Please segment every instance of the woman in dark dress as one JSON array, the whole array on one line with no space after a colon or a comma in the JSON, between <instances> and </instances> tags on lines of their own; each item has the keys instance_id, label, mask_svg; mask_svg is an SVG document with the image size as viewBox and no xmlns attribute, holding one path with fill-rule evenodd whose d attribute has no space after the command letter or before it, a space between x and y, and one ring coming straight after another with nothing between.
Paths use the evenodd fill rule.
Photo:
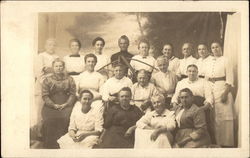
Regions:
<instances>
[{"instance_id":1,"label":"woman in dark dress","mask_svg":"<svg viewBox=\"0 0 250 158\"><path fill-rule=\"evenodd\" d=\"M64 74L65 63L61 59L57 59L52 62L53 70L53 74L47 76L42 85L42 96L45 103L42 110L42 117L44 122L42 131L44 139L44 148L50 149L59 148L57 141L60 137L67 133L67 128L69 123L69 119L75 100L76 86L73 78Z\"/></svg>"},{"instance_id":2,"label":"woman in dark dress","mask_svg":"<svg viewBox=\"0 0 250 158\"><path fill-rule=\"evenodd\" d=\"M101 138L101 142L98 147L101 148L133 148L134 146L134 133L136 126L135 126L137 121L141 118L142 114L141 110L137 107L134 105L130 105L131 96L131 92L130 88L126 87L123 87L119 92L118 96L119 102L119 106L117 105L112 106L107 112L107 115L105 115L104 122L104 126L105 130Z\"/></svg>"}]
</instances>

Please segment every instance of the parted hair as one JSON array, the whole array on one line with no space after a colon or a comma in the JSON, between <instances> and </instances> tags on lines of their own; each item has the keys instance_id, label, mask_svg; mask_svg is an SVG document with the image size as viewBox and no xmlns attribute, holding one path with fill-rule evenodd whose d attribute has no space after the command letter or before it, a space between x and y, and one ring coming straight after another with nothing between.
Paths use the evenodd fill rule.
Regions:
<instances>
[{"instance_id":1,"label":"parted hair","mask_svg":"<svg viewBox=\"0 0 250 158\"><path fill-rule=\"evenodd\" d=\"M97 59L96 55L95 55L91 53L90 53L86 55L85 54L84 60L86 64L87 58L94 58L94 59L96 62L97 64Z\"/></svg>"},{"instance_id":2,"label":"parted hair","mask_svg":"<svg viewBox=\"0 0 250 158\"><path fill-rule=\"evenodd\" d=\"M92 46L94 46L95 45L97 41L102 41L103 42L103 46L105 46L105 40L101 37L96 37L92 42Z\"/></svg>"}]
</instances>

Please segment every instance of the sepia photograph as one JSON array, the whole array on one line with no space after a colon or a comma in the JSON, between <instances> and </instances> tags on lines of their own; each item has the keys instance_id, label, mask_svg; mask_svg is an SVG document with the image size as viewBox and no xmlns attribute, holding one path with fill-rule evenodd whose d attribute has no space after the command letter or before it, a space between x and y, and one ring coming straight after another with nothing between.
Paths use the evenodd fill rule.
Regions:
<instances>
[{"instance_id":1,"label":"sepia photograph","mask_svg":"<svg viewBox=\"0 0 250 158\"><path fill-rule=\"evenodd\" d=\"M23 55L23 65L26 71L19 72L20 82L17 92L12 93L4 88L2 98L19 105L18 100L24 94L22 115L18 115L18 110L14 110L12 117L8 116L15 107L6 107L2 103L2 128L11 126L14 130L2 130L1 138L6 145L4 149L6 157L20 155L40 157L93 157L125 157L124 153L130 153L127 157L155 157L163 156L168 153L174 157L190 157L195 150L199 153L196 157L212 157L217 152L222 157L231 157L235 155L242 157L249 155L249 121L246 116L249 116L248 86L248 57L248 41L247 9L238 4L233 2L223 9L226 2L220 4L217 10L208 7L217 2L207 3L208 9L196 9L188 2L164 3L170 6L165 7L153 2L141 5L143 9L136 9L141 3L129 2L128 9L113 9L120 3L116 2L103 3L97 2L77 2L86 6L68 6L67 2L58 3L45 9L41 9L42 5L49 6L41 2L33 4L37 10L33 8L28 14L22 13L18 17L27 18L25 25L19 23L21 19L12 17L7 20L7 14L11 15L15 7L25 11L25 4L21 7L7 1L3 10L3 19L6 32L1 35L8 41L2 42L2 69L7 61L6 51L27 50ZM16 132L26 141L17 146L21 151L11 154L7 152L11 146L8 137ZM14 39L16 43L23 37L22 44L16 44L9 48L4 44ZM13 55L12 61L6 65L13 66L13 62L19 59ZM2 74L11 72L12 68L0 70ZM98 10L94 5L105 6L108 8ZM19 121L13 127L6 122ZM10 99L14 94L19 95L16 100ZM184 9L179 9L178 5L186 5ZM3 77L1 83L7 81L7 77ZM23 130L17 131L19 125ZM204 2L200 6L207 7ZM189 153L185 156L181 151ZM26 88L21 88L23 82ZM231 152L223 154L226 150ZM18 38L15 33L20 33ZM202 155L203 151L208 155ZM27 154L22 153L23 149ZM114 150L114 154L109 153Z\"/></svg>"}]
</instances>

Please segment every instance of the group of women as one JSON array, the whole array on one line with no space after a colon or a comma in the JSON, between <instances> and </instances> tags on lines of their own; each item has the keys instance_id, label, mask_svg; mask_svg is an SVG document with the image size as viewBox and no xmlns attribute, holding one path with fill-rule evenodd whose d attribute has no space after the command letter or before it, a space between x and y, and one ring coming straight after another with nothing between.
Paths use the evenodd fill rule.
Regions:
<instances>
[{"instance_id":1,"label":"group of women","mask_svg":"<svg viewBox=\"0 0 250 158\"><path fill-rule=\"evenodd\" d=\"M212 143L224 147L234 147L232 96L230 90L233 85L232 69L223 55L220 43L214 41L211 45L212 55L205 44L199 44L197 50L200 56L198 60L192 56L194 50L191 43L184 43L182 47L183 59L179 59L173 55L173 45L168 43L163 46L162 55L156 59L149 55L149 43L145 40L140 41L138 46L139 54L134 56L128 52L129 39L124 35L117 41L121 51L109 57L102 53L105 42L103 38L99 37L95 38L92 44L95 49L94 53L80 55L81 44L79 40L71 39L69 45L71 53L61 60L55 53L56 42L53 38L46 41L45 52L39 54L37 63L36 84L36 109L37 115L36 122L42 125L39 131L44 143L44 148L69 148L73 149L92 148L184 148L208 147Z\"/></svg>"}]
</instances>

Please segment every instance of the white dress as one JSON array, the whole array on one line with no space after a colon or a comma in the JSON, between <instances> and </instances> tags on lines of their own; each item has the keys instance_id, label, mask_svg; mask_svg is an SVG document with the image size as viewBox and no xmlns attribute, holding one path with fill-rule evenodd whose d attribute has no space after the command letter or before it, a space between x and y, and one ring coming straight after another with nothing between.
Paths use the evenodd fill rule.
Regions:
<instances>
[{"instance_id":1,"label":"white dress","mask_svg":"<svg viewBox=\"0 0 250 158\"><path fill-rule=\"evenodd\" d=\"M224 81L209 82L211 89L212 87L212 92L214 100L215 120L215 135L216 141L218 145L231 146L235 145L234 144L234 131L233 118L234 120L233 107L234 101L231 93L229 92L226 103L222 103L221 100L221 96L225 90L226 88L226 84L233 86L233 71L232 64L228 63L227 59L225 57L221 56L222 57L212 57L208 62L208 64L206 68L205 78L207 79L209 78L226 77L226 80Z\"/></svg>"},{"instance_id":2,"label":"white dress","mask_svg":"<svg viewBox=\"0 0 250 158\"><path fill-rule=\"evenodd\" d=\"M79 81L77 87L77 91L79 94L79 90L86 89L90 90L94 95L94 99L99 97L102 95L99 92L100 88L104 83L105 82L105 78L99 73L94 71L92 72L85 71L83 72L79 75Z\"/></svg>"},{"instance_id":3,"label":"white dress","mask_svg":"<svg viewBox=\"0 0 250 158\"><path fill-rule=\"evenodd\" d=\"M55 54L50 54L46 52L42 52L44 53L39 53L38 56L37 56L34 64L35 68L35 75L36 79L35 86L35 102L36 103L32 104L31 109L32 113L31 114L31 127L35 125L41 121L42 119L41 114L41 110L43 106L44 102L42 98L41 93L42 83L45 78L46 75L49 75L47 74L45 74L43 70L44 67L48 67L52 68L52 62L56 59L60 57Z\"/></svg>"},{"instance_id":4,"label":"white dress","mask_svg":"<svg viewBox=\"0 0 250 158\"><path fill-rule=\"evenodd\" d=\"M78 57L73 57L70 55L68 55L63 58L63 59L65 63L65 68L68 73L73 72L80 73L84 71L85 65L84 57L85 56L81 55ZM79 75L71 75L71 76L75 81L75 82L77 86L78 82Z\"/></svg>"},{"instance_id":5,"label":"white dress","mask_svg":"<svg viewBox=\"0 0 250 158\"><path fill-rule=\"evenodd\" d=\"M131 88L131 87L133 84L131 80L127 77L124 76L123 78L119 80L114 77L108 79L102 86L100 90L101 96L102 94L102 98L104 101L108 101L110 95L112 95L118 93L123 87L127 87Z\"/></svg>"},{"instance_id":6,"label":"white dress","mask_svg":"<svg viewBox=\"0 0 250 158\"><path fill-rule=\"evenodd\" d=\"M178 103L178 99L180 91L185 88L189 88L193 93L194 96L197 96L204 97L206 102L211 103L209 104L213 105L213 97L211 88L208 81L204 80L206 79L199 78L195 81L190 81L189 78L185 78L177 83L176 89L171 101L173 103Z\"/></svg>"},{"instance_id":7,"label":"white dress","mask_svg":"<svg viewBox=\"0 0 250 158\"><path fill-rule=\"evenodd\" d=\"M131 89L132 93L132 98L133 102L136 106L142 110L141 107L142 103L145 101L150 100L152 96L159 94L159 93L155 86L153 85L155 84L149 83L147 86L143 87L138 84L138 82L134 84ZM146 112L151 110L149 109L147 109Z\"/></svg>"},{"instance_id":8,"label":"white dress","mask_svg":"<svg viewBox=\"0 0 250 158\"><path fill-rule=\"evenodd\" d=\"M77 131L75 135L79 135L82 133L92 131L98 131L102 132L103 128L103 118L101 113L99 113L92 108L91 108L89 112L85 114L81 110L82 106L80 102L77 102L74 107L71 114L69 127L68 128L69 132L71 130ZM59 143L60 148L65 149L77 149L92 148L98 142L99 138L99 136L93 135L88 136L85 138L80 142L74 142L72 138L70 137L68 133L56 141Z\"/></svg>"},{"instance_id":9,"label":"white dress","mask_svg":"<svg viewBox=\"0 0 250 158\"><path fill-rule=\"evenodd\" d=\"M177 74L180 78L181 75L187 75L187 67L192 64L196 64L197 63L197 59L192 56L190 56L187 58L180 59L179 69L177 70Z\"/></svg>"},{"instance_id":10,"label":"white dress","mask_svg":"<svg viewBox=\"0 0 250 158\"><path fill-rule=\"evenodd\" d=\"M171 131L175 129L175 116L173 111L170 111L166 109L165 110L161 115L159 115L154 111L145 114L141 119L137 121L136 125L137 127L135 133L135 143L134 148L140 148L144 149L151 148L171 148L171 142L173 141L173 137L170 132ZM168 132L160 134L155 141L151 141L150 137L154 130L159 128L167 128ZM152 127L154 129L143 129L146 126Z\"/></svg>"}]
</instances>

